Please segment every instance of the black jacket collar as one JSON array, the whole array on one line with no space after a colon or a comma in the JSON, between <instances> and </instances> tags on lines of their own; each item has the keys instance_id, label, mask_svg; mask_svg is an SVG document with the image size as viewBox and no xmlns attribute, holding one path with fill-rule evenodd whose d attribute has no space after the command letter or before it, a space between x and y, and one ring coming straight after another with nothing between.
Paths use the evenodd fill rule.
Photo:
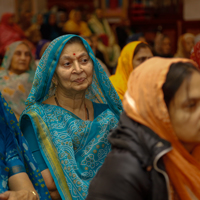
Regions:
<instances>
[{"instance_id":1,"label":"black jacket collar","mask_svg":"<svg viewBox=\"0 0 200 200\"><path fill-rule=\"evenodd\" d=\"M153 162L156 156L161 152L170 147L171 147L171 144L167 141L161 138L149 128L131 119L127 116L125 112L123 112L120 118L120 120L117 128L111 131L111 132L109 136L109 140L112 145L112 148L116 148L115 147L129 150L129 151L137 157L141 163L142 167L146 167L152 165Z\"/></svg>"}]
</instances>

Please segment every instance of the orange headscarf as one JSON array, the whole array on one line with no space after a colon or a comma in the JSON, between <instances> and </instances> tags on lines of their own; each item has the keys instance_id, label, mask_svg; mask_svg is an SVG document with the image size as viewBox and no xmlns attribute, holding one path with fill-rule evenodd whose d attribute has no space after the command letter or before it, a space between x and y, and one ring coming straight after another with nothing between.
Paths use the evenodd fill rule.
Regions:
<instances>
[{"instance_id":1,"label":"orange headscarf","mask_svg":"<svg viewBox=\"0 0 200 200\"><path fill-rule=\"evenodd\" d=\"M121 100L122 100L126 90L127 90L127 84L129 76L131 73L133 69L133 64L132 62L135 49L140 42L141 44L141 41L135 41L126 45L122 50L119 58L117 67L116 72L115 74L109 77Z\"/></svg>"},{"instance_id":2,"label":"orange headscarf","mask_svg":"<svg viewBox=\"0 0 200 200\"><path fill-rule=\"evenodd\" d=\"M194 62L188 59L172 58L173 59L166 58L162 58L154 57L145 62L141 64L139 68L135 69L131 74L129 78L128 85L128 89L124 97L123 103L124 109L127 115L132 119L148 127L152 130L162 138L170 142L173 148L171 151L164 156L164 162L169 179L175 190L181 200L196 199L200 199L200 163L198 162L200 155L200 150L199 146L196 147L192 155L186 150L176 136L172 127L167 107L164 101L164 95L162 89L162 87L166 79L167 74L172 63L183 62L190 62L197 66Z\"/></svg>"}]
</instances>

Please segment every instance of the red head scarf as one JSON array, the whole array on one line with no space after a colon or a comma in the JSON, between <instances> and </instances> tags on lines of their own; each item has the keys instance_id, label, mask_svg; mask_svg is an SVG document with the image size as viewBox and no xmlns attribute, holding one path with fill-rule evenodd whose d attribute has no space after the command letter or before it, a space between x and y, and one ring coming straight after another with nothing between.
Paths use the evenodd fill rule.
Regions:
<instances>
[{"instance_id":1,"label":"red head scarf","mask_svg":"<svg viewBox=\"0 0 200 200\"><path fill-rule=\"evenodd\" d=\"M197 42L192 51L190 58L191 59L197 63L199 68L200 68L200 41L198 42Z\"/></svg>"}]
</instances>

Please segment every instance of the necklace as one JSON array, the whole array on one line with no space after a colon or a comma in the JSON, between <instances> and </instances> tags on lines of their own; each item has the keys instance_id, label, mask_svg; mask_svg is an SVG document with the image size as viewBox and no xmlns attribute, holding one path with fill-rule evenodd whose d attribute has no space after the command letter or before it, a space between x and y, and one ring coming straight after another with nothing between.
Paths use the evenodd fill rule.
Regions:
<instances>
[{"instance_id":1,"label":"necklace","mask_svg":"<svg viewBox=\"0 0 200 200\"><path fill-rule=\"evenodd\" d=\"M85 119L88 120L89 120L89 113L88 108L87 108L85 103L84 102L85 112ZM59 103L57 98L54 93L54 98L57 105L57 106L62 107Z\"/></svg>"}]
</instances>

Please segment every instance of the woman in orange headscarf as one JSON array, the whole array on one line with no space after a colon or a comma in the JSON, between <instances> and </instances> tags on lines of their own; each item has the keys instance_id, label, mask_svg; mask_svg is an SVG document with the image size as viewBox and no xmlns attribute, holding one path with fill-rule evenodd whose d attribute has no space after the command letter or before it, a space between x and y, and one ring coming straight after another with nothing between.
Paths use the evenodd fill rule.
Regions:
<instances>
[{"instance_id":1,"label":"woman in orange headscarf","mask_svg":"<svg viewBox=\"0 0 200 200\"><path fill-rule=\"evenodd\" d=\"M133 41L135 42L131 42L128 44L123 48L119 58L117 67L116 72L115 74L109 77L119 96L121 100L122 100L126 90L127 90L127 83L129 76L131 73L133 69L134 69L147 59L153 56L153 54L148 44L145 43L140 41Z\"/></svg>"},{"instance_id":2,"label":"woman in orange headscarf","mask_svg":"<svg viewBox=\"0 0 200 200\"><path fill-rule=\"evenodd\" d=\"M124 199L129 200L134 199L141 200L145 199L152 200L195 200L200 199L200 191L199 189L200 181L200 92L199 88L200 82L200 72L197 67L196 63L188 59L174 58L170 59L154 57L148 60L130 74L128 85L128 89L123 100L124 112L121 116L118 127L111 132L109 139L112 146L112 150L108 155L103 165L91 183L89 190L89 194L86 200L99 200Z\"/></svg>"}]
</instances>

